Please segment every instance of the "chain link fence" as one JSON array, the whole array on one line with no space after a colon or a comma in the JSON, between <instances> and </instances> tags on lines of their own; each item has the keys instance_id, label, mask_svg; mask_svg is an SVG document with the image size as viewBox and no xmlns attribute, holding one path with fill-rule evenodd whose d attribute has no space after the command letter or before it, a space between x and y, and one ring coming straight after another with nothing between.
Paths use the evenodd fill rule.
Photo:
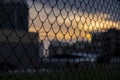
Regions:
<instances>
[{"instance_id":1,"label":"chain link fence","mask_svg":"<svg viewBox=\"0 0 120 80\"><path fill-rule=\"evenodd\" d=\"M0 79L3 80L108 80L112 80L114 79L119 80L120 78L119 73L120 75L120 15L120 2L116 0L0 0Z\"/></svg>"}]
</instances>

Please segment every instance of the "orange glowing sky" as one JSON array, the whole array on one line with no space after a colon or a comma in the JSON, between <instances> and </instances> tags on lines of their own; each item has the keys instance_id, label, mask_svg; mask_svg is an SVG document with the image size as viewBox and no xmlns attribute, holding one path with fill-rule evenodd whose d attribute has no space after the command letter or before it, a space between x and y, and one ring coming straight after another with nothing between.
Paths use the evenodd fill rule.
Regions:
<instances>
[{"instance_id":1,"label":"orange glowing sky","mask_svg":"<svg viewBox=\"0 0 120 80\"><path fill-rule=\"evenodd\" d=\"M37 16L33 22L30 19L30 26L29 31L32 32L36 32L38 30L40 34L40 39L44 39L46 38L45 35L47 35L50 40L52 40L56 37L58 40L62 40L63 38L67 39L67 40L76 38L77 37L90 40L91 36L90 38L89 32L94 31L102 31L109 28L113 27L117 27L118 29L119 23L120 22L114 22L111 20L105 20L105 19L110 17L110 15L101 13L99 13L99 16L93 14L87 14L87 12L85 16L81 16L77 15L75 17L71 15L72 16L69 16L64 19L60 16L56 18L53 16L49 16L49 22L48 19L42 24L43 23L39 20L39 16L38 18ZM34 16L35 14L33 10L32 10L30 10L30 17L36 17ZM43 20L44 22L44 18L46 17L41 17ZM42 16L44 16L43 12L42 15L40 14ZM45 33L48 32L48 34ZM89 15L89 17L87 16ZM71 17L71 21L70 19ZM67 30L68 28L68 32Z\"/></svg>"},{"instance_id":2,"label":"orange glowing sky","mask_svg":"<svg viewBox=\"0 0 120 80\"><path fill-rule=\"evenodd\" d=\"M45 6L43 10L43 6L39 4L36 4L31 6L29 12L29 31L32 32L39 32L39 36L40 40L50 40L48 41L56 40L56 39L60 41L70 41L74 42L78 39L79 40L86 40L90 41L91 39L91 37L90 32L95 31L103 31L110 28L114 27L119 28L120 22L120 21L114 21L111 19L110 19L112 15L106 13L100 12L96 13L86 12L79 11L73 15L73 14L71 10L68 14L65 10L64 8L61 12L60 14L60 10L57 8L53 8L53 9L49 7L50 8L46 7ZM76 10L72 11L74 12L76 12ZM48 15L45 14L47 13Z\"/></svg>"}]
</instances>

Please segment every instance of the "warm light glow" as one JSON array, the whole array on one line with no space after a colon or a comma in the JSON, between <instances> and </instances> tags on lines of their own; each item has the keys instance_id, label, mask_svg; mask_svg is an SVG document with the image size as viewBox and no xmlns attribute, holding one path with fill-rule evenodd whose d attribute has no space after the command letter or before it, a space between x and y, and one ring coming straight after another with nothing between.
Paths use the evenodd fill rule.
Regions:
<instances>
[{"instance_id":1,"label":"warm light glow","mask_svg":"<svg viewBox=\"0 0 120 80\"><path fill-rule=\"evenodd\" d=\"M45 20L47 15L46 16L44 11L41 11L38 16L36 12L33 8L31 11L30 9L30 17L31 18L35 20L32 23L31 19L29 20L30 24L29 24L30 26L29 31L32 32L39 32L39 36L41 40L49 39L50 40L58 39L59 41L68 40L68 41L71 40L75 41L76 38L80 38L77 40L81 40L81 39L90 41L91 39L91 37L90 32L95 31L103 31L112 27L114 27L118 28L119 24L119 22L115 22L111 20L106 20L109 19L111 15L103 13L101 12L102 13L97 13L97 15L95 14L88 13L87 13L82 16L76 15L75 16L71 14L68 14L70 15L66 17L67 13L66 15L62 15L61 17L61 15L56 18L54 16L51 12L50 16L47 18L49 18L49 22L48 19L42 24L42 20L43 21ZM89 16L90 17L85 17L88 16L88 15L89 14ZM64 11L63 13L65 13ZM47 33L49 34L46 34Z\"/></svg>"}]
</instances>

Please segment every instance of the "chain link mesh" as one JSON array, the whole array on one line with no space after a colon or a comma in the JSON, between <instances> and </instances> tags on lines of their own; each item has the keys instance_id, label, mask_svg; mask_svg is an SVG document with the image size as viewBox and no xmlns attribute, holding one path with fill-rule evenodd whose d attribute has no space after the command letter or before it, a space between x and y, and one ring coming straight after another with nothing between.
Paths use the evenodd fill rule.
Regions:
<instances>
[{"instance_id":1,"label":"chain link mesh","mask_svg":"<svg viewBox=\"0 0 120 80\"><path fill-rule=\"evenodd\" d=\"M119 72L120 73L120 17L120 2L116 0L0 0L0 79L3 80L109 80L114 80L112 79L120 80Z\"/></svg>"}]
</instances>

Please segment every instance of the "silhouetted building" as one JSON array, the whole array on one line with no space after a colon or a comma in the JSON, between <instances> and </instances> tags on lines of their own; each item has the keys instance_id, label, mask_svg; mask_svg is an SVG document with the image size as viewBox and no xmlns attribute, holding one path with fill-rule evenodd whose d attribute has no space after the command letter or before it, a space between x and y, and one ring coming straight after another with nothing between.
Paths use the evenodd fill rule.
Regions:
<instances>
[{"instance_id":1,"label":"silhouetted building","mask_svg":"<svg viewBox=\"0 0 120 80\"><path fill-rule=\"evenodd\" d=\"M28 6L26 2L26 0L11 0L13 1L9 0L3 0L3 2L1 2L0 7L0 28L3 28L1 29L5 28L6 30L6 28L10 29L23 30L28 30L28 14L29 14L28 10Z\"/></svg>"},{"instance_id":2,"label":"silhouetted building","mask_svg":"<svg viewBox=\"0 0 120 80\"><path fill-rule=\"evenodd\" d=\"M39 48L38 52L39 54L39 58L41 58L45 57L44 54L44 44L42 40L40 43L39 41Z\"/></svg>"},{"instance_id":3,"label":"silhouetted building","mask_svg":"<svg viewBox=\"0 0 120 80\"><path fill-rule=\"evenodd\" d=\"M119 30L112 28L113 29L109 29L105 32L96 33L92 35L92 43L93 47L95 50L95 51L99 52L101 56L100 55L99 61L104 62L104 61L109 62L110 61L112 57L116 56L120 56L120 30Z\"/></svg>"},{"instance_id":4,"label":"silhouetted building","mask_svg":"<svg viewBox=\"0 0 120 80\"><path fill-rule=\"evenodd\" d=\"M103 38L102 40L103 36L102 37L103 33L104 32L91 32L92 38L91 42L92 40L91 45L91 49L93 50L90 50L94 53L102 53L102 46L103 48L102 44Z\"/></svg>"},{"instance_id":5,"label":"silhouetted building","mask_svg":"<svg viewBox=\"0 0 120 80\"><path fill-rule=\"evenodd\" d=\"M5 1L1 3L0 8L0 64L5 64L3 63L11 64L19 68L25 69L30 68L36 68L40 67L37 65L40 63L38 63L40 56L38 55L43 54L41 50L43 50L42 47L39 46L44 44L40 44L39 40L37 39L39 38L38 33L30 32L28 32L28 6L25 0L12 0L14 2L11 2L11 0L4 0Z\"/></svg>"},{"instance_id":6,"label":"silhouetted building","mask_svg":"<svg viewBox=\"0 0 120 80\"><path fill-rule=\"evenodd\" d=\"M38 34L36 33L31 33L27 32L27 33L24 31L17 31L17 34L16 31L12 31L10 30L4 29L4 32L0 31L0 63L6 62L10 64L12 64L20 68L25 68L23 69L30 68L38 67L37 64L38 66L39 53L38 55L39 51L38 53L39 48L38 44L39 44L38 38ZM6 35L8 36L5 36Z\"/></svg>"},{"instance_id":7,"label":"silhouetted building","mask_svg":"<svg viewBox=\"0 0 120 80\"><path fill-rule=\"evenodd\" d=\"M103 48L102 46L103 53L106 52L107 53L111 53L113 57L114 56L120 56L120 30L114 29L109 29L108 31L103 33L102 36L102 44Z\"/></svg>"},{"instance_id":8,"label":"silhouetted building","mask_svg":"<svg viewBox=\"0 0 120 80\"><path fill-rule=\"evenodd\" d=\"M56 41L52 41L50 44L49 49L49 57L53 57L59 55L69 54L71 50L70 47L69 43Z\"/></svg>"},{"instance_id":9,"label":"silhouetted building","mask_svg":"<svg viewBox=\"0 0 120 80\"><path fill-rule=\"evenodd\" d=\"M83 53L91 53L92 52L91 47L91 43L87 41L78 41L72 45L73 52L80 53L80 52Z\"/></svg>"}]
</instances>

